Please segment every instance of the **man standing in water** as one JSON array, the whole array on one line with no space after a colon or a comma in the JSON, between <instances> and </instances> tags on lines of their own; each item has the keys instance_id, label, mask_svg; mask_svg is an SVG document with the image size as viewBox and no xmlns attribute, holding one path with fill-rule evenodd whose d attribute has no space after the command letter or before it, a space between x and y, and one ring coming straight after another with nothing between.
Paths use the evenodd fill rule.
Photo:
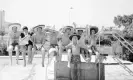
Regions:
<instances>
[{"instance_id":1,"label":"man standing in water","mask_svg":"<svg viewBox=\"0 0 133 80\"><path fill-rule=\"evenodd\" d=\"M79 35L75 33L69 37L72 42L66 46L66 48L68 51L68 67L71 68L71 72L72 80L81 80L80 77L80 65L81 61L80 56L80 52L81 48L87 49L87 46L83 45L85 46L83 46L79 44L78 43L79 38L80 40L80 35Z\"/></svg>"},{"instance_id":2,"label":"man standing in water","mask_svg":"<svg viewBox=\"0 0 133 80\"><path fill-rule=\"evenodd\" d=\"M17 59L16 64L18 64L19 54L19 47L18 49L19 42L20 32L18 31L19 27L20 27L22 26L18 23L14 23L9 25L9 29L11 29L11 32L9 33L9 37L7 45L8 45L7 52L8 50L11 62L10 64L12 65L12 52L15 51L16 53L16 59L17 57L16 61Z\"/></svg>"},{"instance_id":3,"label":"man standing in water","mask_svg":"<svg viewBox=\"0 0 133 80\"><path fill-rule=\"evenodd\" d=\"M33 46L33 51L32 49L33 53L32 52L33 56L32 54L32 60L33 60L34 55L37 50L41 50L42 58L42 67L44 67L44 61L45 55L45 51L44 47L43 47L46 40L45 37L45 35L42 31L42 27L45 25L38 25L37 28L37 32L32 36ZM32 61L31 61L31 62L32 62Z\"/></svg>"}]
</instances>

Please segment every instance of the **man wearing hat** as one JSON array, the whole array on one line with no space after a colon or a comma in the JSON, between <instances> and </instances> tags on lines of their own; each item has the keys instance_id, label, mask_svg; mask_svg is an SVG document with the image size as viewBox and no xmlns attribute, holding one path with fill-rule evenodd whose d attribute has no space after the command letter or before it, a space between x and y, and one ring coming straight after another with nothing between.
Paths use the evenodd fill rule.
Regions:
<instances>
[{"instance_id":1,"label":"man wearing hat","mask_svg":"<svg viewBox=\"0 0 133 80\"><path fill-rule=\"evenodd\" d=\"M11 66L12 64L12 51L15 51L16 53L16 59L17 57L16 62L17 60L16 64L18 64L19 53L19 49L18 48L19 42L20 32L18 31L21 26L19 23L14 23L9 25L9 30L12 32L9 32L8 46L7 50L9 53L10 58L11 62Z\"/></svg>"},{"instance_id":2,"label":"man wearing hat","mask_svg":"<svg viewBox=\"0 0 133 80\"><path fill-rule=\"evenodd\" d=\"M43 26L39 25L35 28L37 28L37 32L32 36L33 46L33 50L31 51L33 51L32 55L32 59L33 61L34 54L35 54L37 50L41 50L42 56L42 67L44 67L44 63L45 53L44 44L46 40L44 32L42 32L42 30ZM31 62L32 62L32 61L31 60Z\"/></svg>"},{"instance_id":3,"label":"man wearing hat","mask_svg":"<svg viewBox=\"0 0 133 80\"><path fill-rule=\"evenodd\" d=\"M61 61L62 55L62 53L67 49L64 47L70 43L69 35L70 37L71 29L69 28L65 28L65 29L64 33L58 36L58 40L59 50L59 56L58 57L59 61Z\"/></svg>"},{"instance_id":4,"label":"man wearing hat","mask_svg":"<svg viewBox=\"0 0 133 80\"><path fill-rule=\"evenodd\" d=\"M80 49L83 48L87 49L87 46L82 46L78 44L78 40L80 39L80 35L79 35L75 33L73 34L68 38L71 40L71 43L66 46L66 47L68 51L68 67L72 68L71 69L71 72L72 80L81 80L80 77L80 65L81 61L80 56Z\"/></svg>"},{"instance_id":5,"label":"man wearing hat","mask_svg":"<svg viewBox=\"0 0 133 80\"><path fill-rule=\"evenodd\" d=\"M98 32L98 28L96 27L91 27L90 30L90 39L89 37L90 45L88 47L90 48L92 52L96 54L96 61L94 62L97 62L99 54L97 51L96 47L97 35L96 33Z\"/></svg>"}]
</instances>

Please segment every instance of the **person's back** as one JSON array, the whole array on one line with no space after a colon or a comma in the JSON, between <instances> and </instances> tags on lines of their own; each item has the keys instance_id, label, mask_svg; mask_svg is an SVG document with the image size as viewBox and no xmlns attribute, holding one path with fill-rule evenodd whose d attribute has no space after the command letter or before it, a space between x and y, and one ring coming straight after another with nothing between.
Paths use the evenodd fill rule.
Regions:
<instances>
[{"instance_id":1,"label":"person's back","mask_svg":"<svg viewBox=\"0 0 133 80\"><path fill-rule=\"evenodd\" d=\"M70 42L69 36L64 34L62 36L62 45L65 46L69 44Z\"/></svg>"},{"instance_id":2,"label":"person's back","mask_svg":"<svg viewBox=\"0 0 133 80\"><path fill-rule=\"evenodd\" d=\"M85 40L86 41L87 40L86 35L84 32L81 36L81 37L78 42L79 45L81 46L85 46L86 44Z\"/></svg>"}]
</instances>

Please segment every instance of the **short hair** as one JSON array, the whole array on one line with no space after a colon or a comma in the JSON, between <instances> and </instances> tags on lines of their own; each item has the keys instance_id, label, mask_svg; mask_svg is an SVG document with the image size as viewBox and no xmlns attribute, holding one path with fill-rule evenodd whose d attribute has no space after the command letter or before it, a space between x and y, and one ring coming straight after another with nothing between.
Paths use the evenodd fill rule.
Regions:
<instances>
[{"instance_id":1,"label":"short hair","mask_svg":"<svg viewBox=\"0 0 133 80\"><path fill-rule=\"evenodd\" d=\"M70 30L71 32L71 28L66 28L65 31L66 33L66 30Z\"/></svg>"},{"instance_id":2,"label":"short hair","mask_svg":"<svg viewBox=\"0 0 133 80\"><path fill-rule=\"evenodd\" d=\"M28 28L29 27L25 26L23 27L23 31L24 29L28 30Z\"/></svg>"}]
</instances>

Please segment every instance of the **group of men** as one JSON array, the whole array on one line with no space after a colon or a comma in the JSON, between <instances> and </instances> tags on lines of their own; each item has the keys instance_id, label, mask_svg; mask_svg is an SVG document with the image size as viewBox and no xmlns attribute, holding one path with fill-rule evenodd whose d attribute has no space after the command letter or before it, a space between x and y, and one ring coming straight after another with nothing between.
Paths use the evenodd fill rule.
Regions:
<instances>
[{"instance_id":1,"label":"group of men","mask_svg":"<svg viewBox=\"0 0 133 80\"><path fill-rule=\"evenodd\" d=\"M37 50L40 50L42 55L42 67L44 67L44 63L45 55L48 53L48 57L49 55L51 59L55 56L57 61L61 62L62 54L65 50L68 54L68 67L72 68L75 68L75 65L77 65L77 71L80 65L81 59L80 60L80 55L81 53L86 62L90 62L91 60L92 51L90 50L96 50L95 46L96 44L96 37L95 33L98 31L92 28L90 31L91 36L88 36L86 33L86 32L79 31L78 34L76 30L73 31L69 26L65 28L63 33L61 33L55 30L47 29L43 30L43 27L46 25L40 25L36 26L36 31L28 32L28 27L23 27L23 31L22 32L18 31L18 26L22 26L19 24L11 24L10 26L12 30L9 34L8 46L7 50L9 53L10 58L11 62L11 66L12 64L12 52L15 51L16 53L16 64L20 64L19 63L18 61L20 52L21 52L23 56L24 66L26 66L26 53L28 53L28 64L32 64L34 56ZM47 49L45 47L46 42L48 42L49 40L49 48ZM72 71L72 74L72 75L75 74L80 75L77 73L73 73L76 71ZM73 80L78 80L74 78L78 78L75 76L73 76ZM85 43L87 40L88 44ZM49 51L47 52L45 51ZM73 70L75 69L71 69ZM74 65L71 65L72 64Z\"/></svg>"}]
</instances>

